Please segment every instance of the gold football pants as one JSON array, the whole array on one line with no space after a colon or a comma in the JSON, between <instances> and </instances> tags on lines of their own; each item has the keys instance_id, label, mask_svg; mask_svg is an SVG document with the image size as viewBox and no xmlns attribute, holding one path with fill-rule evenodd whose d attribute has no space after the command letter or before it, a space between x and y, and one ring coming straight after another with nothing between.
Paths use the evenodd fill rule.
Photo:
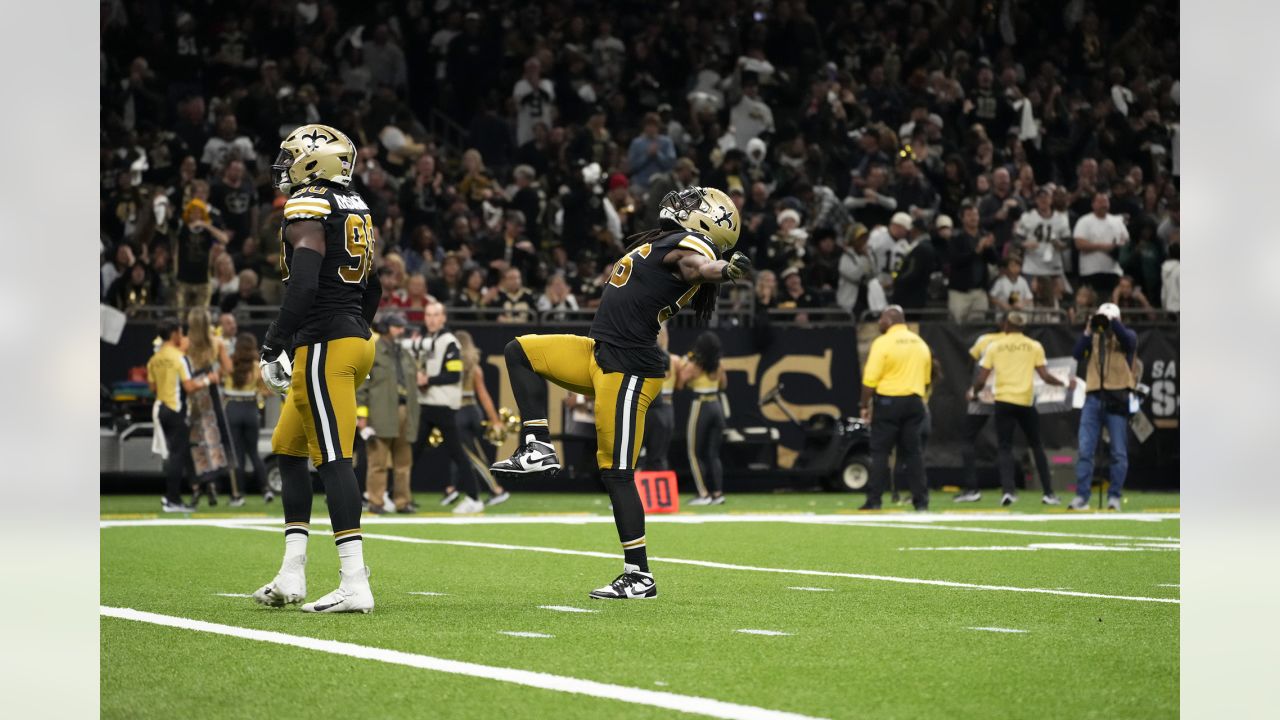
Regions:
<instances>
[{"instance_id":1,"label":"gold football pants","mask_svg":"<svg viewBox=\"0 0 1280 720\"><path fill-rule=\"evenodd\" d=\"M283 401L280 417L272 437L272 453L309 458L316 467L328 462L352 457L356 424L356 389L368 375L374 359L374 342L370 339L347 337L298 347L294 352L291 388Z\"/></svg>"},{"instance_id":2,"label":"gold football pants","mask_svg":"<svg viewBox=\"0 0 1280 720\"><path fill-rule=\"evenodd\" d=\"M572 392L594 397L597 438L597 461L600 469L633 470L643 441L645 416L650 403L661 391L663 378L649 378L621 372L607 372L595 362L593 339L576 335L525 335L517 339L535 371L544 378Z\"/></svg>"}]
</instances>

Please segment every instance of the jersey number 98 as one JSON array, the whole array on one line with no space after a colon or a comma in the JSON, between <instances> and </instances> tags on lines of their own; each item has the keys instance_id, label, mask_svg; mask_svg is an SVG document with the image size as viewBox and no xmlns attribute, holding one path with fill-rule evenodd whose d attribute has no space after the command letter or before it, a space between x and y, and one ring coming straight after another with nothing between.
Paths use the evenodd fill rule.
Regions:
<instances>
[{"instance_id":1,"label":"jersey number 98","mask_svg":"<svg viewBox=\"0 0 1280 720\"><path fill-rule=\"evenodd\" d=\"M373 249L373 224L371 216L350 214L345 221L345 246L348 253L355 261L353 265L339 267L338 274L345 283L358 284L364 281L372 261Z\"/></svg>"}]
</instances>

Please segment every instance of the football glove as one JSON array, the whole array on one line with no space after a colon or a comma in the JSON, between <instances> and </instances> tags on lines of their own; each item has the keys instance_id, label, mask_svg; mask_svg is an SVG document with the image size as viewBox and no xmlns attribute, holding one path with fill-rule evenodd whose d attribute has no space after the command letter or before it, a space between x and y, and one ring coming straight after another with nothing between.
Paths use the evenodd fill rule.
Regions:
<instances>
[{"instance_id":1,"label":"football glove","mask_svg":"<svg viewBox=\"0 0 1280 720\"><path fill-rule=\"evenodd\" d=\"M291 384L292 367L289 355L278 350L274 350L263 346L260 361L260 370L263 381L267 387L281 395L286 395Z\"/></svg>"},{"instance_id":2,"label":"football glove","mask_svg":"<svg viewBox=\"0 0 1280 720\"><path fill-rule=\"evenodd\" d=\"M725 281L734 281L744 276L750 271L751 263L750 259L744 254L740 252L735 252L722 270L722 276Z\"/></svg>"}]
</instances>

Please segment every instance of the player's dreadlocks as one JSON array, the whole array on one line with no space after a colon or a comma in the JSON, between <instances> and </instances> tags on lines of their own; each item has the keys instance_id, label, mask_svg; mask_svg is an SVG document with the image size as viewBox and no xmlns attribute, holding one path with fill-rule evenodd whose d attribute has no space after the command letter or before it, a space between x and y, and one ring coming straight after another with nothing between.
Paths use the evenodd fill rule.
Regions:
<instances>
[{"instance_id":1,"label":"player's dreadlocks","mask_svg":"<svg viewBox=\"0 0 1280 720\"><path fill-rule=\"evenodd\" d=\"M698 320L698 325L708 325L716 310L719 288L717 283L703 283L690 302L690 306ZM681 229L673 221L662 219L658 228L633 234L626 239L630 242L624 251L623 256L631 252L642 245L653 241L675 230Z\"/></svg>"}]
</instances>

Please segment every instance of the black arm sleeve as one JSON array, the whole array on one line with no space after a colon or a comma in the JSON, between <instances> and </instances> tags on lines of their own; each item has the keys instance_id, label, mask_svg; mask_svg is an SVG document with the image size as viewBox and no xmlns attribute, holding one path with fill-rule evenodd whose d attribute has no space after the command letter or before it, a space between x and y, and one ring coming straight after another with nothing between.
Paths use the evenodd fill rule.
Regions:
<instances>
[{"instance_id":1,"label":"black arm sleeve","mask_svg":"<svg viewBox=\"0 0 1280 720\"><path fill-rule=\"evenodd\" d=\"M370 272L367 278L367 283L362 296L363 316L367 323L371 325L378 310L382 295L382 288L379 276L376 272Z\"/></svg>"},{"instance_id":2,"label":"black arm sleeve","mask_svg":"<svg viewBox=\"0 0 1280 720\"><path fill-rule=\"evenodd\" d=\"M277 318L268 329L264 341L264 348L271 352L276 353L289 349L296 331L312 305L316 296L320 272L323 256L313 250L298 247L293 254L288 285Z\"/></svg>"},{"instance_id":3,"label":"black arm sleeve","mask_svg":"<svg viewBox=\"0 0 1280 720\"><path fill-rule=\"evenodd\" d=\"M430 385L435 386L447 385L459 382L461 378L461 359L460 348L457 343L452 343L446 349L442 360L440 373L430 378Z\"/></svg>"}]
</instances>

